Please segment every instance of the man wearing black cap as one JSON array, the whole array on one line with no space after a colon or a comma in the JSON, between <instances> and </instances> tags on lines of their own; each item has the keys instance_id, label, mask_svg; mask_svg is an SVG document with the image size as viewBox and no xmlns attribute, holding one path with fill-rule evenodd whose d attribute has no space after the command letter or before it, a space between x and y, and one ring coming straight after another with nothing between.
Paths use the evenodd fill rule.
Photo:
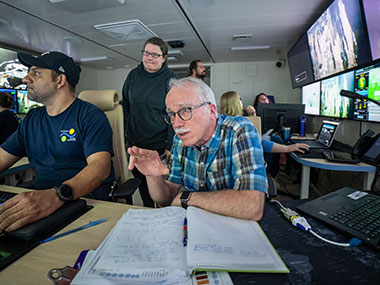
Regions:
<instances>
[{"instance_id":1,"label":"man wearing black cap","mask_svg":"<svg viewBox=\"0 0 380 285\"><path fill-rule=\"evenodd\" d=\"M71 58L59 52L50 52L37 56L19 53L18 57L21 63L30 68L28 73L22 80L28 87L28 99L44 104L44 107L32 109L27 115L16 132L5 141L0 148L0 173L13 164L22 157L27 156L30 163L36 171L34 183L35 189L44 190L22 193L9 200L0 206L0 231L12 231L26 224L40 219L49 215L66 202L87 195L91 197L106 200L111 184L114 180L114 173L110 158L113 154L112 141L112 130L104 113L96 107L75 97L74 88L79 80L80 69Z\"/></svg>"}]
</instances>

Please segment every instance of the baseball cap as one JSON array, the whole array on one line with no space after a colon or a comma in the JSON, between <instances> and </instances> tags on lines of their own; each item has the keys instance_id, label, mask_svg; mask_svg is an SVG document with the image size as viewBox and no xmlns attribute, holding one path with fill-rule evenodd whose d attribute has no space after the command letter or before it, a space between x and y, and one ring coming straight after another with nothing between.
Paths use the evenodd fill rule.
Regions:
<instances>
[{"instance_id":1,"label":"baseball cap","mask_svg":"<svg viewBox=\"0 0 380 285\"><path fill-rule=\"evenodd\" d=\"M46 52L40 55L34 55L18 52L18 58L20 63L28 67L35 66L49 69L53 70L59 74L64 74L67 80L72 87L75 87L79 80L79 75L81 71L80 67L76 64L72 58L60 52L53 51L51 52Z\"/></svg>"}]
</instances>

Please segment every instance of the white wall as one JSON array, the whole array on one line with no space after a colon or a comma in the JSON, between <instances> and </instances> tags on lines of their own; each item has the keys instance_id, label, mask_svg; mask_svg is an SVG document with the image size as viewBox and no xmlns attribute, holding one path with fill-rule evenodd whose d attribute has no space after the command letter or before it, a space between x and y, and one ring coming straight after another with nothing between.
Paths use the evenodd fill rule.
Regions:
<instances>
[{"instance_id":1,"label":"white wall","mask_svg":"<svg viewBox=\"0 0 380 285\"><path fill-rule=\"evenodd\" d=\"M271 62L250 62L228 63L222 63L211 65L211 87L214 91L217 103L219 103L220 97L224 92L232 90L238 92L243 101L244 105L252 104L256 95L263 92L269 95L274 95L277 103L301 103L301 88L292 89L290 81L290 76L288 66L287 64L280 68L276 67L275 61Z\"/></svg>"},{"instance_id":2,"label":"white wall","mask_svg":"<svg viewBox=\"0 0 380 285\"><path fill-rule=\"evenodd\" d=\"M96 70L88 68L82 67L82 71L80 76L80 80L76 88L76 95L78 95L81 91L86 90L98 90L115 89L118 91L119 97L121 100L122 92L122 87L125 79L130 69L125 69L105 70Z\"/></svg>"}]
</instances>

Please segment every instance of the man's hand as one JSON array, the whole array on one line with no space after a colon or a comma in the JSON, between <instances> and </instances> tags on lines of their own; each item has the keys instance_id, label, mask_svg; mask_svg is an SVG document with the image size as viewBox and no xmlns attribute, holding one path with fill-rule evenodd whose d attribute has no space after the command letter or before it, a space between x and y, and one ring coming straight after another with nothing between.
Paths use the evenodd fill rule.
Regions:
<instances>
[{"instance_id":1,"label":"man's hand","mask_svg":"<svg viewBox=\"0 0 380 285\"><path fill-rule=\"evenodd\" d=\"M55 189L50 189L48 190L43 190L20 193L11 199L0 205L0 233L4 230L10 232L32 222L36 221L49 215L63 205L63 202L58 197Z\"/></svg>"},{"instance_id":2,"label":"man's hand","mask_svg":"<svg viewBox=\"0 0 380 285\"><path fill-rule=\"evenodd\" d=\"M161 162L158 152L156 151L144 149L134 146L127 149L130 157L128 169L131 170L136 166L139 171L146 176L160 176L168 174L169 172L168 168Z\"/></svg>"},{"instance_id":3,"label":"man's hand","mask_svg":"<svg viewBox=\"0 0 380 285\"><path fill-rule=\"evenodd\" d=\"M287 146L288 150L288 152L291 152L298 151L302 153L304 153L304 150L309 149L309 145L302 143L297 143L295 144L289 145Z\"/></svg>"}]
</instances>

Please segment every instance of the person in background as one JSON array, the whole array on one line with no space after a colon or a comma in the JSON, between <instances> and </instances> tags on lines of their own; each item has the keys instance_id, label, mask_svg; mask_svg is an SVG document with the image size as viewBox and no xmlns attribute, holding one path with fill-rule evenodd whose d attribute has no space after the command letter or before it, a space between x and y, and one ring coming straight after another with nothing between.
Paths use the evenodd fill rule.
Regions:
<instances>
[{"instance_id":1,"label":"person in background","mask_svg":"<svg viewBox=\"0 0 380 285\"><path fill-rule=\"evenodd\" d=\"M96 107L75 97L75 86L79 81L80 69L71 57L59 52L47 52L39 56L22 53L18 53L18 58L21 63L29 68L28 74L23 78L23 83L27 85L28 99L44 104L44 106L31 109L21 123L16 132L11 135L0 147L0 174L24 156L28 157L29 162L36 172L34 186L37 191L26 192L19 194L0 205L0 231L13 231L28 223L36 221L49 215L55 211L65 203L83 196L105 200L109 200L108 194L115 179L111 159L113 154L112 135L112 130L106 115Z\"/></svg>"},{"instance_id":2,"label":"person in background","mask_svg":"<svg viewBox=\"0 0 380 285\"><path fill-rule=\"evenodd\" d=\"M225 115L218 116L214 94L211 89L203 81L190 77L171 81L171 88L166 99L167 116L165 120L172 125L176 132L173 142L172 157L169 168L162 164L156 151L142 149L134 146L128 149L130 160L129 169L136 167L146 175L151 196L160 206L181 206L185 208L192 206L201 208L222 215L245 219L258 220L262 218L267 182L264 161L258 133L249 121L241 117L229 117ZM180 194L179 189L183 187L185 191ZM166 179L162 176L168 174Z\"/></svg>"},{"instance_id":3,"label":"person in background","mask_svg":"<svg viewBox=\"0 0 380 285\"><path fill-rule=\"evenodd\" d=\"M6 93L2 92L0 92L0 145L13 133L15 132L19 124L18 119L14 113L14 112L8 110L14 106L14 98L10 95Z\"/></svg>"},{"instance_id":4,"label":"person in background","mask_svg":"<svg viewBox=\"0 0 380 285\"><path fill-rule=\"evenodd\" d=\"M130 71L123 85L123 98L122 103L124 115L125 136L127 147L134 145L145 149L154 150L158 152L161 159L165 160L169 160L174 132L171 126L166 124L163 118L163 114L165 114L165 99L169 89L169 81L173 78L178 78L176 74L168 68L166 63L168 50L166 43L160 38L154 37L147 40L143 46L142 55L142 61L137 67ZM144 206L150 207L154 207L154 203L149 194L145 176L136 168L132 170L134 177L141 179L142 182L139 188L141 196Z\"/></svg>"},{"instance_id":5,"label":"person in background","mask_svg":"<svg viewBox=\"0 0 380 285\"><path fill-rule=\"evenodd\" d=\"M189 68L189 72L188 76L199 79L204 80L206 73L206 69L203 64L201 60L194 60L190 63Z\"/></svg>"},{"instance_id":6,"label":"person in background","mask_svg":"<svg viewBox=\"0 0 380 285\"><path fill-rule=\"evenodd\" d=\"M272 177L275 178L279 171L279 153L285 153L297 151L304 153L304 150L309 148L309 146L305 144L301 143L286 145L269 140L263 138L261 141L264 153L264 158L267 163L267 170ZM219 113L221 114L225 114L229 116L241 116L243 113L243 105L240 97L237 92L233 91L228 91L221 96L220 100ZM270 156L270 154L277 154L277 156ZM257 98L261 96L259 94Z\"/></svg>"}]
</instances>

